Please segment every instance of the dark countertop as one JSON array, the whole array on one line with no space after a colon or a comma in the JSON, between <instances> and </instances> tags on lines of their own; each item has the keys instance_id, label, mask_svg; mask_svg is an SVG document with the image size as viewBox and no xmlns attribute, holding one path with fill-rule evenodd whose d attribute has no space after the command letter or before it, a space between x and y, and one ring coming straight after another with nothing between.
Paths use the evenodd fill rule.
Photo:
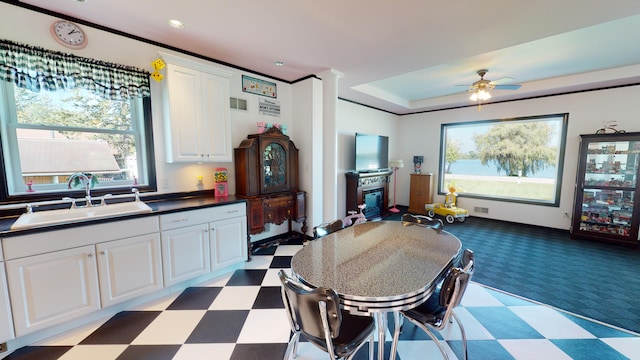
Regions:
<instances>
[{"instance_id":1,"label":"dark countertop","mask_svg":"<svg viewBox=\"0 0 640 360\"><path fill-rule=\"evenodd\" d=\"M138 217L151 216L168 213L225 205L242 202L246 200L234 196L230 196L223 198L216 198L212 195L199 195L182 195L178 197L169 195L165 198L146 199L142 196L141 200L154 210L150 213L132 214L92 220L45 226L35 228L19 230L11 230L11 227L18 217L8 217L0 219L0 237L7 237L74 227L100 223L116 221Z\"/></svg>"}]
</instances>

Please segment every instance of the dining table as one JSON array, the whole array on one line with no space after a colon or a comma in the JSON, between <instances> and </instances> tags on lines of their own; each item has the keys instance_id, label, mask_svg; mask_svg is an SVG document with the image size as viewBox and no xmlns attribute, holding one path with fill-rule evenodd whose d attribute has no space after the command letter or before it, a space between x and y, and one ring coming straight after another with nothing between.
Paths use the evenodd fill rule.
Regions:
<instances>
[{"instance_id":1,"label":"dining table","mask_svg":"<svg viewBox=\"0 0 640 360\"><path fill-rule=\"evenodd\" d=\"M384 346L389 313L393 314L395 327L389 359L395 359L401 323L401 311L409 310L425 302L460 256L462 245L458 238L445 231L409 222L397 221L371 221L349 227L308 242L291 259L291 272L305 285L311 287L324 287L334 289L338 294L342 308L353 314L375 317L378 334L378 359L384 359Z\"/></svg>"}]
</instances>

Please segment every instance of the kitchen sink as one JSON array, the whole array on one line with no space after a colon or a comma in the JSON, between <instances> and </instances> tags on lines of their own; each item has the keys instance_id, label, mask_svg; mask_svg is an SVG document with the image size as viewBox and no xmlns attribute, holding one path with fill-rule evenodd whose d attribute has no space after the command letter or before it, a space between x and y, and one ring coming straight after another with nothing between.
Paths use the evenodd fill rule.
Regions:
<instances>
[{"instance_id":1,"label":"kitchen sink","mask_svg":"<svg viewBox=\"0 0 640 360\"><path fill-rule=\"evenodd\" d=\"M87 207L53 210L46 210L22 214L15 223L11 226L11 230L15 230L67 223L86 221L104 218L115 217L126 215L151 212L152 210L148 205L141 201L129 202Z\"/></svg>"}]
</instances>

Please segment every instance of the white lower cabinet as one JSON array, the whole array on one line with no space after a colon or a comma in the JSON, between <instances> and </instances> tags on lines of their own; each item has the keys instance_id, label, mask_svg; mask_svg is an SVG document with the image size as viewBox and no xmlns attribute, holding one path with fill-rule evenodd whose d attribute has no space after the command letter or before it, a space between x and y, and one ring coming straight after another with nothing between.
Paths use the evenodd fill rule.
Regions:
<instances>
[{"instance_id":1,"label":"white lower cabinet","mask_svg":"<svg viewBox=\"0 0 640 360\"><path fill-rule=\"evenodd\" d=\"M242 203L234 204L168 214L160 216L160 223L162 243L163 268L165 287L247 260L247 234L246 205Z\"/></svg>"},{"instance_id":2,"label":"white lower cabinet","mask_svg":"<svg viewBox=\"0 0 640 360\"><path fill-rule=\"evenodd\" d=\"M0 249L0 342L4 342L85 316L103 308L161 290L165 287L245 261L247 257L247 223L245 202L193 210L41 232L2 238Z\"/></svg>"},{"instance_id":3,"label":"white lower cabinet","mask_svg":"<svg viewBox=\"0 0 640 360\"><path fill-rule=\"evenodd\" d=\"M210 224L211 258L212 266L212 270L220 269L247 259L247 224L246 217L238 217L209 223Z\"/></svg>"},{"instance_id":4,"label":"white lower cabinet","mask_svg":"<svg viewBox=\"0 0 640 360\"><path fill-rule=\"evenodd\" d=\"M164 276L165 285L169 286L210 272L210 247L208 231L208 227L205 223L161 232L162 234L162 245Z\"/></svg>"},{"instance_id":5,"label":"white lower cabinet","mask_svg":"<svg viewBox=\"0 0 640 360\"><path fill-rule=\"evenodd\" d=\"M0 261L0 343L5 342L14 338L15 337L14 333L13 324L7 286L4 262Z\"/></svg>"},{"instance_id":6,"label":"white lower cabinet","mask_svg":"<svg viewBox=\"0 0 640 360\"><path fill-rule=\"evenodd\" d=\"M56 324L94 312L100 308L95 250L94 245L90 245L71 249L6 261L8 281L16 334L18 337Z\"/></svg>"},{"instance_id":7,"label":"white lower cabinet","mask_svg":"<svg viewBox=\"0 0 640 360\"><path fill-rule=\"evenodd\" d=\"M102 243L96 245L98 264L98 271L102 306L105 307L162 289L162 274L160 250L160 241L158 233L154 233L130 238Z\"/></svg>"},{"instance_id":8,"label":"white lower cabinet","mask_svg":"<svg viewBox=\"0 0 640 360\"><path fill-rule=\"evenodd\" d=\"M161 263L158 216L83 226L6 238L2 239L15 332L17 337L87 315L100 309L162 288Z\"/></svg>"}]
</instances>

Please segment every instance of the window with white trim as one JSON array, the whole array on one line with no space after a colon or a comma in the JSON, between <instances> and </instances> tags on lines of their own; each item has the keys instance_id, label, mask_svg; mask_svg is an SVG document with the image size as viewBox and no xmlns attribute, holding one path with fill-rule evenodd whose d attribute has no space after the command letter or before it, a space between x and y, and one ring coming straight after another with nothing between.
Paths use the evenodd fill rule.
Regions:
<instances>
[{"instance_id":1,"label":"window with white trim","mask_svg":"<svg viewBox=\"0 0 640 360\"><path fill-rule=\"evenodd\" d=\"M469 197L552 206L559 206L567 126L568 113L497 120L441 124L441 148L438 187L439 195L454 192L460 197Z\"/></svg>"},{"instance_id":2,"label":"window with white trim","mask_svg":"<svg viewBox=\"0 0 640 360\"><path fill-rule=\"evenodd\" d=\"M67 181L71 173L90 173L95 191L107 193L130 192L132 187L145 191L155 191L155 181L148 77L148 73L116 65L26 46L17 49L13 43L0 40L0 70L5 72L0 77L0 134L2 141L2 173L5 185L0 191L0 202L20 201L35 198L60 198L61 193L68 194L70 190ZM47 67L51 58L65 63L56 74L57 66Z\"/></svg>"}]
</instances>

